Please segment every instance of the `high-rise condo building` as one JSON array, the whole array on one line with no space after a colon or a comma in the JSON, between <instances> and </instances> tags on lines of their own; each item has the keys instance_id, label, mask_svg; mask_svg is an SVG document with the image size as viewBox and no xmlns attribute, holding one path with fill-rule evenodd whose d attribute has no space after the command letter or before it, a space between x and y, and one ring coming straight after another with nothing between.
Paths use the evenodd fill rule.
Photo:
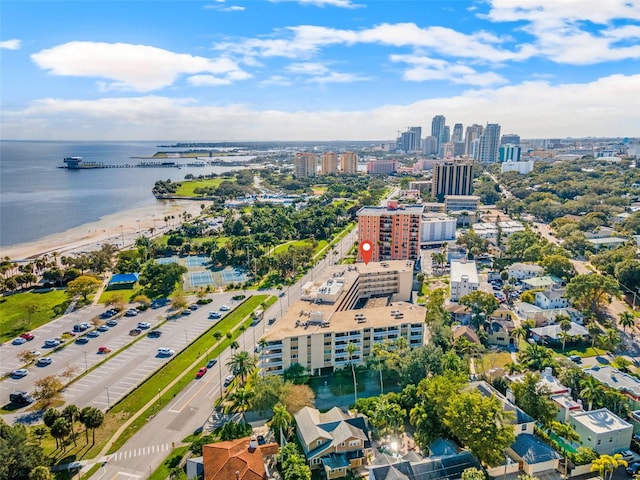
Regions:
<instances>
[{"instance_id":1,"label":"high-rise condo building","mask_svg":"<svg viewBox=\"0 0 640 480\"><path fill-rule=\"evenodd\" d=\"M437 144L437 138L434 136L428 136L424 138L423 145L423 153L426 155L436 155L438 151Z\"/></svg>"},{"instance_id":2,"label":"high-rise condo building","mask_svg":"<svg viewBox=\"0 0 640 480\"><path fill-rule=\"evenodd\" d=\"M455 143L456 142L462 142L463 140L463 125L460 123L456 123L454 126L452 135L451 140L451 142Z\"/></svg>"},{"instance_id":3,"label":"high-rise condo building","mask_svg":"<svg viewBox=\"0 0 640 480\"><path fill-rule=\"evenodd\" d=\"M474 140L479 140L483 132L483 125L474 124L467 127L465 135L465 154L475 159L478 157L474 157L473 152L474 151L473 144Z\"/></svg>"},{"instance_id":4,"label":"high-rise condo building","mask_svg":"<svg viewBox=\"0 0 640 480\"><path fill-rule=\"evenodd\" d=\"M484 164L496 163L498 160L498 153L501 128L499 124L488 124L486 126L480 139L479 161Z\"/></svg>"},{"instance_id":5,"label":"high-rise condo building","mask_svg":"<svg viewBox=\"0 0 640 480\"><path fill-rule=\"evenodd\" d=\"M521 158L521 147L518 145L508 144L504 144L499 147L499 162L519 162Z\"/></svg>"},{"instance_id":6,"label":"high-rise condo building","mask_svg":"<svg viewBox=\"0 0 640 480\"><path fill-rule=\"evenodd\" d=\"M357 153L353 152L343 152L340 157L341 167L341 172L344 174L357 174L358 158Z\"/></svg>"},{"instance_id":7,"label":"high-rise condo building","mask_svg":"<svg viewBox=\"0 0 640 480\"><path fill-rule=\"evenodd\" d=\"M440 152L440 150L442 143L446 143L445 134L445 126L446 120L443 115L437 115L432 118L431 135L436 138L437 146L437 152Z\"/></svg>"},{"instance_id":8,"label":"high-rise condo building","mask_svg":"<svg viewBox=\"0 0 640 480\"><path fill-rule=\"evenodd\" d=\"M376 175L377 174L389 174L393 173L397 171L397 160L372 160L366 162L366 170L368 174Z\"/></svg>"},{"instance_id":9,"label":"high-rise condo building","mask_svg":"<svg viewBox=\"0 0 640 480\"><path fill-rule=\"evenodd\" d=\"M408 127L406 132L401 133L400 137L398 140L398 148L405 152L415 152L420 151L421 147L421 127Z\"/></svg>"},{"instance_id":10,"label":"high-rise condo building","mask_svg":"<svg viewBox=\"0 0 640 480\"><path fill-rule=\"evenodd\" d=\"M323 152L321 159L321 174L331 174L337 172L337 155L332 152Z\"/></svg>"},{"instance_id":11,"label":"high-rise condo building","mask_svg":"<svg viewBox=\"0 0 640 480\"><path fill-rule=\"evenodd\" d=\"M297 152L295 159L295 174L296 178L300 178L315 177L317 173L317 158L315 154L308 152Z\"/></svg>"},{"instance_id":12,"label":"high-rise condo building","mask_svg":"<svg viewBox=\"0 0 640 480\"><path fill-rule=\"evenodd\" d=\"M357 212L358 222L358 242L369 241L372 245L372 262L388 260L416 260L420 250L420 232L421 220L424 209L424 205L401 205L396 201L389 201L386 207L382 206L367 206L362 208ZM358 253L358 261L362 261L361 253Z\"/></svg>"},{"instance_id":13,"label":"high-rise condo building","mask_svg":"<svg viewBox=\"0 0 640 480\"><path fill-rule=\"evenodd\" d=\"M446 161L435 164L433 170L433 185L432 189L434 197L440 202L444 201L445 196L450 195L471 195L473 191L473 163L469 161Z\"/></svg>"},{"instance_id":14,"label":"high-rise condo building","mask_svg":"<svg viewBox=\"0 0 640 480\"><path fill-rule=\"evenodd\" d=\"M520 143L520 136L517 134L506 134L502 135L500 144L503 145L510 144L515 145L519 145Z\"/></svg>"}]
</instances>

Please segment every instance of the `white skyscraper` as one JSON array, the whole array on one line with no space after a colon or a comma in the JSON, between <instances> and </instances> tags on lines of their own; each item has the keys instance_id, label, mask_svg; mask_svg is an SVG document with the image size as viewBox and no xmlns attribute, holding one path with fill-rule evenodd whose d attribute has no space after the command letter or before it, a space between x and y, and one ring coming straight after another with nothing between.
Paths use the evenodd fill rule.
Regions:
<instances>
[{"instance_id":1,"label":"white skyscraper","mask_svg":"<svg viewBox=\"0 0 640 480\"><path fill-rule=\"evenodd\" d=\"M499 124L488 124L486 126L480 139L479 161L484 164L492 163L496 163L498 160L500 137L500 132L501 128Z\"/></svg>"}]
</instances>

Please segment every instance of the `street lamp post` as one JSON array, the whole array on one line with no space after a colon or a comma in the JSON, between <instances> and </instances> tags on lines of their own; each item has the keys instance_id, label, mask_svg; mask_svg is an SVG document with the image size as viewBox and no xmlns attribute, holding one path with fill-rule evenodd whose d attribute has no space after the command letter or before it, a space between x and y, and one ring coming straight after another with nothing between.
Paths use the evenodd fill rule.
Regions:
<instances>
[{"instance_id":1,"label":"street lamp post","mask_svg":"<svg viewBox=\"0 0 640 480\"><path fill-rule=\"evenodd\" d=\"M161 396L160 398L161 389L159 387L158 390L158 399L157 401L159 406L160 404L160 400Z\"/></svg>"},{"instance_id":2,"label":"street lamp post","mask_svg":"<svg viewBox=\"0 0 640 480\"><path fill-rule=\"evenodd\" d=\"M110 401L109 390L108 385L107 387L105 387L107 396L108 410L110 407Z\"/></svg>"},{"instance_id":3,"label":"street lamp post","mask_svg":"<svg viewBox=\"0 0 640 480\"><path fill-rule=\"evenodd\" d=\"M84 352L85 364L85 372L89 371L88 370L87 353L86 349Z\"/></svg>"}]
</instances>

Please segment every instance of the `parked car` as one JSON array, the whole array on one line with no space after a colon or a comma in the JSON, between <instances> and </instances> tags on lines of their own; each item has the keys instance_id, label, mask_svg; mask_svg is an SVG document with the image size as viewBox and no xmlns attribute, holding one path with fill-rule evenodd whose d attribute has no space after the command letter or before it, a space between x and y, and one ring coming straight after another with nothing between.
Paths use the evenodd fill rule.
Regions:
<instances>
[{"instance_id":1,"label":"parked car","mask_svg":"<svg viewBox=\"0 0 640 480\"><path fill-rule=\"evenodd\" d=\"M215 311L211 311L210 313L209 311L208 318L211 319L220 319L222 316L219 312Z\"/></svg>"},{"instance_id":2,"label":"parked car","mask_svg":"<svg viewBox=\"0 0 640 480\"><path fill-rule=\"evenodd\" d=\"M158 348L157 352L159 356L171 356L175 354L174 350L168 348L162 347L160 348Z\"/></svg>"},{"instance_id":3,"label":"parked car","mask_svg":"<svg viewBox=\"0 0 640 480\"><path fill-rule=\"evenodd\" d=\"M33 403L34 400L33 397L26 392L22 391L14 391L10 393L9 398L10 402L16 405L20 405L24 406Z\"/></svg>"},{"instance_id":4,"label":"parked car","mask_svg":"<svg viewBox=\"0 0 640 480\"><path fill-rule=\"evenodd\" d=\"M97 353L100 354L107 354L111 352L112 351L111 348L110 348L106 346L100 346L98 349Z\"/></svg>"},{"instance_id":5,"label":"parked car","mask_svg":"<svg viewBox=\"0 0 640 480\"><path fill-rule=\"evenodd\" d=\"M97 329L97 331L102 332L107 332L109 330L109 326L105 325L100 325Z\"/></svg>"},{"instance_id":6,"label":"parked car","mask_svg":"<svg viewBox=\"0 0 640 480\"><path fill-rule=\"evenodd\" d=\"M224 387L226 387L231 384L235 377L234 375L227 375L229 376L225 377L224 384L223 382Z\"/></svg>"},{"instance_id":7,"label":"parked car","mask_svg":"<svg viewBox=\"0 0 640 480\"><path fill-rule=\"evenodd\" d=\"M88 329L90 325L86 324L76 324L74 325L73 326L73 332L78 332L76 333L82 332Z\"/></svg>"},{"instance_id":8,"label":"parked car","mask_svg":"<svg viewBox=\"0 0 640 480\"><path fill-rule=\"evenodd\" d=\"M271 324L275 323L276 319L274 316L272 319L271 317L268 321L268 325L273 325Z\"/></svg>"},{"instance_id":9,"label":"parked car","mask_svg":"<svg viewBox=\"0 0 640 480\"><path fill-rule=\"evenodd\" d=\"M159 330L151 330L148 334L147 336L150 338L159 338L162 334L163 333Z\"/></svg>"},{"instance_id":10,"label":"parked car","mask_svg":"<svg viewBox=\"0 0 640 480\"><path fill-rule=\"evenodd\" d=\"M126 309L125 315L126 317L130 317L137 316L139 312L135 309L128 309L127 311Z\"/></svg>"},{"instance_id":11,"label":"parked car","mask_svg":"<svg viewBox=\"0 0 640 480\"><path fill-rule=\"evenodd\" d=\"M217 364L217 359L210 359L207 364L207 368L211 368Z\"/></svg>"},{"instance_id":12,"label":"parked car","mask_svg":"<svg viewBox=\"0 0 640 480\"><path fill-rule=\"evenodd\" d=\"M13 345L21 345L27 342L27 340L21 337L16 337L12 342Z\"/></svg>"},{"instance_id":13,"label":"parked car","mask_svg":"<svg viewBox=\"0 0 640 480\"><path fill-rule=\"evenodd\" d=\"M61 344L60 340L56 339L49 339L44 341L44 346L48 348L53 348L57 347Z\"/></svg>"},{"instance_id":14,"label":"parked car","mask_svg":"<svg viewBox=\"0 0 640 480\"><path fill-rule=\"evenodd\" d=\"M150 323L146 322L139 322L137 326L138 329L148 329L151 327Z\"/></svg>"},{"instance_id":15,"label":"parked car","mask_svg":"<svg viewBox=\"0 0 640 480\"><path fill-rule=\"evenodd\" d=\"M230 309L231 308L226 305L221 305L223 306L220 306L219 310L222 311L229 311Z\"/></svg>"},{"instance_id":16,"label":"parked car","mask_svg":"<svg viewBox=\"0 0 640 480\"><path fill-rule=\"evenodd\" d=\"M30 349L29 354L35 357L40 356L41 354L41 352L37 350L31 350Z\"/></svg>"},{"instance_id":17,"label":"parked car","mask_svg":"<svg viewBox=\"0 0 640 480\"><path fill-rule=\"evenodd\" d=\"M118 321L114 319L113 319L106 321L106 325L109 327L114 327L118 325Z\"/></svg>"},{"instance_id":18,"label":"parked car","mask_svg":"<svg viewBox=\"0 0 640 480\"><path fill-rule=\"evenodd\" d=\"M22 338L26 340L26 341L30 341L34 339L35 337L35 335L33 333L29 332L25 332L20 335L20 338Z\"/></svg>"},{"instance_id":19,"label":"parked car","mask_svg":"<svg viewBox=\"0 0 640 480\"><path fill-rule=\"evenodd\" d=\"M91 330L93 331L88 332L86 336L90 338L96 338L100 336L100 332L96 330Z\"/></svg>"},{"instance_id":20,"label":"parked car","mask_svg":"<svg viewBox=\"0 0 640 480\"><path fill-rule=\"evenodd\" d=\"M76 339L75 342L76 344L81 345L87 344L89 342L89 338L88 338L85 336L84 336Z\"/></svg>"},{"instance_id":21,"label":"parked car","mask_svg":"<svg viewBox=\"0 0 640 480\"><path fill-rule=\"evenodd\" d=\"M14 378L22 378L28 375L28 370L26 369L19 369L11 372L11 377Z\"/></svg>"},{"instance_id":22,"label":"parked car","mask_svg":"<svg viewBox=\"0 0 640 480\"><path fill-rule=\"evenodd\" d=\"M630 450L626 450L618 452L627 463L629 463L635 460L635 454Z\"/></svg>"},{"instance_id":23,"label":"parked car","mask_svg":"<svg viewBox=\"0 0 640 480\"><path fill-rule=\"evenodd\" d=\"M184 316L186 316L191 315L192 311L189 309L185 309L181 311L181 315Z\"/></svg>"},{"instance_id":24,"label":"parked car","mask_svg":"<svg viewBox=\"0 0 640 480\"><path fill-rule=\"evenodd\" d=\"M100 318L105 319L107 319L112 317L117 313L112 310L107 310L100 315Z\"/></svg>"},{"instance_id":25,"label":"parked car","mask_svg":"<svg viewBox=\"0 0 640 480\"><path fill-rule=\"evenodd\" d=\"M152 309L156 309L165 306L169 303L169 299L165 298L160 298L152 301L151 306Z\"/></svg>"},{"instance_id":26,"label":"parked car","mask_svg":"<svg viewBox=\"0 0 640 480\"><path fill-rule=\"evenodd\" d=\"M41 367L50 365L52 363L52 359L49 357L42 357L37 360L36 365Z\"/></svg>"},{"instance_id":27,"label":"parked car","mask_svg":"<svg viewBox=\"0 0 640 480\"><path fill-rule=\"evenodd\" d=\"M200 378L205 375L207 371L207 367L201 367L196 374L196 378Z\"/></svg>"},{"instance_id":28,"label":"parked car","mask_svg":"<svg viewBox=\"0 0 640 480\"><path fill-rule=\"evenodd\" d=\"M581 363L582 359L580 356L576 355L572 355L568 356L568 359L575 363Z\"/></svg>"},{"instance_id":29,"label":"parked car","mask_svg":"<svg viewBox=\"0 0 640 480\"><path fill-rule=\"evenodd\" d=\"M200 307L196 304L191 304L188 308L193 311L200 309L198 308Z\"/></svg>"},{"instance_id":30,"label":"parked car","mask_svg":"<svg viewBox=\"0 0 640 480\"><path fill-rule=\"evenodd\" d=\"M137 328L134 328L129 331L129 335L132 336L136 336L141 334L142 332L143 331Z\"/></svg>"}]
</instances>

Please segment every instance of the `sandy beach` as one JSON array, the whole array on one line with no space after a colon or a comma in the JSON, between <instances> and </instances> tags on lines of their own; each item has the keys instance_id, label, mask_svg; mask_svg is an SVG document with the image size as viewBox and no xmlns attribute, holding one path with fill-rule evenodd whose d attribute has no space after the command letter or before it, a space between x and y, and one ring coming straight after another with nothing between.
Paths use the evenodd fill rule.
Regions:
<instances>
[{"instance_id":1,"label":"sandy beach","mask_svg":"<svg viewBox=\"0 0 640 480\"><path fill-rule=\"evenodd\" d=\"M0 247L0 258L8 257L14 261L27 260L55 252L68 255L75 252L97 250L105 243L114 244L121 248L132 244L138 236L143 234L147 236L160 234L181 223L183 211L195 217L201 213L201 207L203 203L208 206L211 202L193 201L164 201L152 206L129 210L102 217L99 221L85 224L62 232L44 237L36 241L4 247ZM165 217L174 217L165 224Z\"/></svg>"}]
</instances>

